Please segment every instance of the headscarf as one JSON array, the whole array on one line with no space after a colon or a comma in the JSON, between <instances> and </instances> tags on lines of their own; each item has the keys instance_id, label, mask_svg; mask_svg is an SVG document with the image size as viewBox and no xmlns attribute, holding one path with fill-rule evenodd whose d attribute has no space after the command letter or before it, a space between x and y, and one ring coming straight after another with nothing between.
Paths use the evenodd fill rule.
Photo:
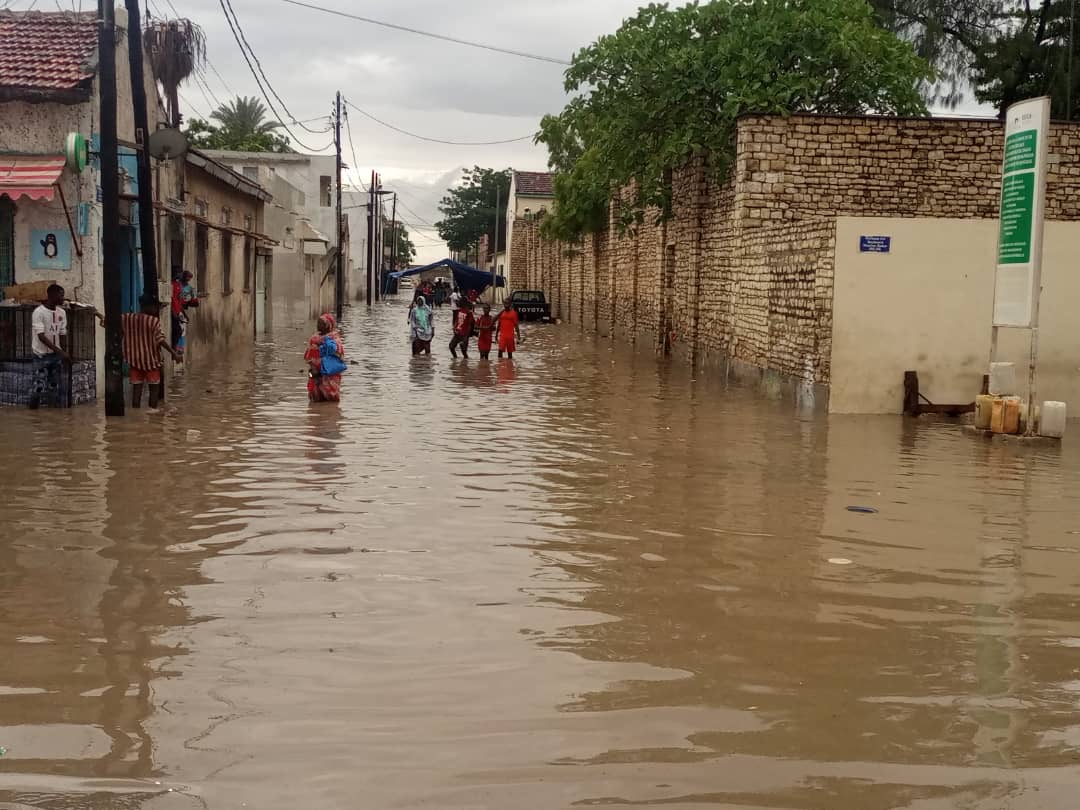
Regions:
<instances>
[{"instance_id":1,"label":"headscarf","mask_svg":"<svg viewBox=\"0 0 1080 810\"><path fill-rule=\"evenodd\" d=\"M331 313L324 313L319 319L326 322L329 327L328 332L324 335L317 332L309 339L309 346L305 354L305 360L312 362L319 360L321 356L321 347L324 339L328 338L334 341L338 349L337 355L341 360L345 359L343 342L337 330L337 320Z\"/></svg>"},{"instance_id":2,"label":"headscarf","mask_svg":"<svg viewBox=\"0 0 1080 810\"><path fill-rule=\"evenodd\" d=\"M432 339L434 334L434 328L432 312L423 296L418 296L416 303L410 313L410 331L413 339L427 341Z\"/></svg>"}]
</instances>

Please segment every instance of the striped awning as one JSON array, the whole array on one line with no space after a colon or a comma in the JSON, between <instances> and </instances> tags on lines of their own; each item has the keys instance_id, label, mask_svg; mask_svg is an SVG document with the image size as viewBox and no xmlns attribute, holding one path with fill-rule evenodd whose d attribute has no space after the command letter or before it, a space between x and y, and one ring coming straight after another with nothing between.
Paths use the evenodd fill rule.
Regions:
<instances>
[{"instance_id":1,"label":"striped awning","mask_svg":"<svg viewBox=\"0 0 1080 810\"><path fill-rule=\"evenodd\" d=\"M55 192L55 185L65 165L65 156L13 155L0 155L0 196L7 196L13 200L25 197L34 200L53 200Z\"/></svg>"}]
</instances>

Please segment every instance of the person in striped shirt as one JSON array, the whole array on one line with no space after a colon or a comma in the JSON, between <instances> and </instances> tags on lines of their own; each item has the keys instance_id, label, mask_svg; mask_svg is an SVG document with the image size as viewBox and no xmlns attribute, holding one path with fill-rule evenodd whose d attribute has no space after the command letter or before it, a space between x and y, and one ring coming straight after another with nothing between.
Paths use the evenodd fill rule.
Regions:
<instances>
[{"instance_id":1,"label":"person in striped shirt","mask_svg":"<svg viewBox=\"0 0 1080 810\"><path fill-rule=\"evenodd\" d=\"M150 385L149 404L150 409L157 408L159 402L162 364L161 349L168 351L178 363L183 358L170 344L164 334L159 314L162 305L153 296L143 295L140 299L141 312L122 314L124 360L129 366L132 389L132 408L141 408L143 384Z\"/></svg>"}]
</instances>

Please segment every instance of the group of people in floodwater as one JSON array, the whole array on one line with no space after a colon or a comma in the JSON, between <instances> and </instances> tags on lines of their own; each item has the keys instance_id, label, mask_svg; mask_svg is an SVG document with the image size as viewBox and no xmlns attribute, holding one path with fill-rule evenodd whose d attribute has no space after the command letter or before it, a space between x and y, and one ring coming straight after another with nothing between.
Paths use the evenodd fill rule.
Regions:
<instances>
[{"instance_id":1,"label":"group of people in floodwater","mask_svg":"<svg viewBox=\"0 0 1080 810\"><path fill-rule=\"evenodd\" d=\"M453 357L457 358L459 349L463 358L468 359L469 345L473 336L477 337L477 347L481 359L488 360L494 344L498 346L498 358L502 359L504 355L511 359L521 338L519 315L509 299L505 300L503 310L493 316L491 304L483 303L480 317L475 316L475 301L455 288L450 298L453 309L452 332L449 349ZM413 356L431 355L431 344L435 334L434 311L423 294L419 290L409 310L408 319Z\"/></svg>"},{"instance_id":2,"label":"group of people in floodwater","mask_svg":"<svg viewBox=\"0 0 1080 810\"><path fill-rule=\"evenodd\" d=\"M455 288L449 297L453 308L452 333L449 348L453 357L468 358L471 339L476 336L480 359L488 360L493 347L497 345L499 360L505 356L511 360L521 339L519 315L509 298L505 301L502 310L493 316L491 304L483 303L481 315L476 316L474 299ZM342 375L346 369L344 345L334 316L327 312L318 319L316 333L310 338L304 357L308 365L308 394L311 402L340 402ZM435 336L435 313L422 288L416 292L408 314L409 335L413 356L430 355L432 342Z\"/></svg>"}]
</instances>

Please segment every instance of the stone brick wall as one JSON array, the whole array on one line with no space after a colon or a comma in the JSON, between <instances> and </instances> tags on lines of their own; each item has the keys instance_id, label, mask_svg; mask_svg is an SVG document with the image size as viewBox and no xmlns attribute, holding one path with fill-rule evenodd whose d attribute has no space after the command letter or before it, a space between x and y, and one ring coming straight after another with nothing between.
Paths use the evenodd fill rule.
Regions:
<instances>
[{"instance_id":1,"label":"stone brick wall","mask_svg":"<svg viewBox=\"0 0 1080 810\"><path fill-rule=\"evenodd\" d=\"M739 122L735 160L729 177L722 182L698 162L673 173L673 217L658 225L652 216L634 232L621 233L613 227L576 245L554 244L540 238L538 221L516 220L512 262L516 286L544 289L552 303L552 314L565 321L701 363L729 362L827 385L830 381L833 277L837 216L992 218L997 216L1003 129L997 120L850 118L804 115L788 117L746 116ZM1047 214L1050 219L1080 220L1080 125L1064 124L1051 127Z\"/></svg>"}]
</instances>

